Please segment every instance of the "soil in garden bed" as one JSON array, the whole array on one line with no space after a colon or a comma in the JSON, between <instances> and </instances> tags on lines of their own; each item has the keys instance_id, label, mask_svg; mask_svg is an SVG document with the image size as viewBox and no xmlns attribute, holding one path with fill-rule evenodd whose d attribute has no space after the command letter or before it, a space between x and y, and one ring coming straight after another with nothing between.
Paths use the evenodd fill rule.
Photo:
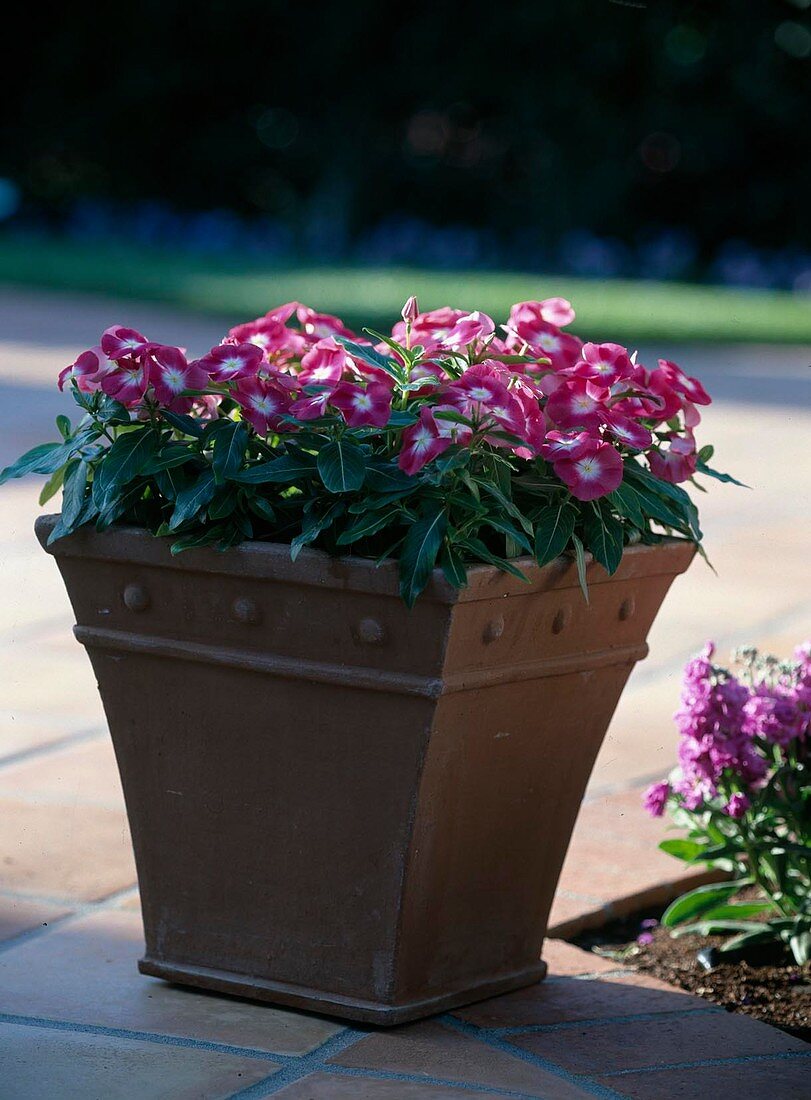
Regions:
<instances>
[{"instance_id":1,"label":"soil in garden bed","mask_svg":"<svg viewBox=\"0 0 811 1100\"><path fill-rule=\"evenodd\" d=\"M688 935L673 939L669 930L652 924L662 915L660 909L641 911L575 937L571 941L582 948L616 960L618 965L640 971L706 999L730 1011L744 1013L811 1043L811 966L798 967L789 952L776 948L746 961L724 962L708 971L697 962L698 951L721 945L727 937ZM637 942L640 934L645 942Z\"/></svg>"}]
</instances>

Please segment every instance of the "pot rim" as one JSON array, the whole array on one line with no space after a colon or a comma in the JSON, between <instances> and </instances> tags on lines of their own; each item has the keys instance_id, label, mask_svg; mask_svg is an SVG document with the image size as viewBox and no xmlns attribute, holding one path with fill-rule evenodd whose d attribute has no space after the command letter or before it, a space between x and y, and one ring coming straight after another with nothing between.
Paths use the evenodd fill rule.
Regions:
<instances>
[{"instance_id":1,"label":"pot rim","mask_svg":"<svg viewBox=\"0 0 811 1100\"><path fill-rule=\"evenodd\" d=\"M342 589L400 598L397 560L389 558L377 566L373 559L348 555L335 558L323 551L305 547L293 562L288 544L248 540L223 552L208 548L193 548L173 557L167 538L154 537L146 528L128 525L114 526L101 533L86 526L48 547L47 540L60 516L53 514L38 516L34 530L44 550L55 557L77 557L175 569L179 571L253 577L299 585ZM468 587L457 591L437 567L419 600L449 604L521 595L533 592L579 588L575 562L562 556L542 567L527 555L512 560L527 576L526 582L501 571L495 566L478 564L468 568ZM668 537L658 544L626 546L618 570L611 576L587 553L587 585L685 572L696 552L696 545L686 540Z\"/></svg>"}]
</instances>

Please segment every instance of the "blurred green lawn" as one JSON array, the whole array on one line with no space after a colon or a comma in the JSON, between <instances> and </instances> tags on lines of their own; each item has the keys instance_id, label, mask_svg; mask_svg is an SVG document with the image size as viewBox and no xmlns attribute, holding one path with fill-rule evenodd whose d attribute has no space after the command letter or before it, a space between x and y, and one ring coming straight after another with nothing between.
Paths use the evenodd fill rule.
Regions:
<instances>
[{"instance_id":1,"label":"blurred green lawn","mask_svg":"<svg viewBox=\"0 0 811 1100\"><path fill-rule=\"evenodd\" d=\"M125 298L158 301L236 321L251 318L291 298L340 316L351 326L390 327L408 294L417 293L422 310L445 305L482 310L503 321L512 302L561 295L573 301L578 317L574 330L581 336L632 344L653 340L794 343L811 342L811 296L775 291L742 290L683 284L617 280L605 282L514 273L424 271L420 269L337 266L271 266L252 256L198 256L120 245L83 245L69 242L0 238L0 284L98 292Z\"/></svg>"}]
</instances>

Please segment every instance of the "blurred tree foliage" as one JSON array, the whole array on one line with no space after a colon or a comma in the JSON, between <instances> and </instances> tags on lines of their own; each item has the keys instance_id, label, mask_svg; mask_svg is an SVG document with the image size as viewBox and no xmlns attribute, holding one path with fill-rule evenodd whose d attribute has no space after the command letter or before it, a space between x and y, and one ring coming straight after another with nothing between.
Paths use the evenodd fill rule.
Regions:
<instances>
[{"instance_id":1,"label":"blurred tree foliage","mask_svg":"<svg viewBox=\"0 0 811 1100\"><path fill-rule=\"evenodd\" d=\"M31 4L8 67L0 147L0 173L18 181L29 204L57 212L81 194L127 199L160 198L190 209L224 208L283 219L300 233L328 221L337 245L393 212L476 226L547 245L573 227L628 239L642 226L689 225L707 248L736 235L761 245L811 242L809 118L811 63L811 0L519 0L495 5L477 0L390 5L377 0L289 4L273 0L218 0L197 4L158 0L103 7L78 0L49 18Z\"/></svg>"}]
</instances>

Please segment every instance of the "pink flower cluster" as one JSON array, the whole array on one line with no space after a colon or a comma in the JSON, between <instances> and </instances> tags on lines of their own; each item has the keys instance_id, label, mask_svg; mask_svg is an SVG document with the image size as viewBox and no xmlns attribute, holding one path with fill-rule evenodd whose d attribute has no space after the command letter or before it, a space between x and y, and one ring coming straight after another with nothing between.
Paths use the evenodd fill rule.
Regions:
<instances>
[{"instance_id":1,"label":"pink flower cluster","mask_svg":"<svg viewBox=\"0 0 811 1100\"><path fill-rule=\"evenodd\" d=\"M669 782L656 783L645 792L645 808L654 816L661 816L671 795L685 810L696 811L721 798L726 815L739 819L750 806L753 795L762 786L777 761L782 761L789 750L805 750L811 735L811 643L797 648L794 662L780 662L770 657L762 658L753 650L745 651L745 670L739 677L713 663L714 647L710 644L686 666L679 709L674 716L680 733L678 753L679 766Z\"/></svg>"},{"instance_id":2,"label":"pink flower cluster","mask_svg":"<svg viewBox=\"0 0 811 1100\"><path fill-rule=\"evenodd\" d=\"M100 389L132 410L212 413L223 396L239 404L243 416L259 434L295 432L307 421L329 417L349 427L380 430L389 426L393 404L416 414L416 421L392 432L402 470L413 475L453 444L466 445L479 441L510 450L523 459L544 458L575 497L588 502L618 488L623 478L623 452L644 453L654 475L673 483L689 479L696 470L697 454L693 430L701 419L697 407L711 401L699 382L665 359L649 370L621 345L586 343L564 330L574 319L574 310L564 298L515 304L498 335L494 321L483 313L444 308L421 314L412 298L391 335L403 351L353 335L339 319L294 302L273 309L263 317L231 329L224 341L201 358L189 360L183 349L152 342L133 329L115 325L102 335L100 345L85 352L59 376L60 389L69 380L84 392ZM402 383L374 362L382 353L409 375ZM375 355L351 354L338 338L348 338Z\"/></svg>"}]
</instances>

